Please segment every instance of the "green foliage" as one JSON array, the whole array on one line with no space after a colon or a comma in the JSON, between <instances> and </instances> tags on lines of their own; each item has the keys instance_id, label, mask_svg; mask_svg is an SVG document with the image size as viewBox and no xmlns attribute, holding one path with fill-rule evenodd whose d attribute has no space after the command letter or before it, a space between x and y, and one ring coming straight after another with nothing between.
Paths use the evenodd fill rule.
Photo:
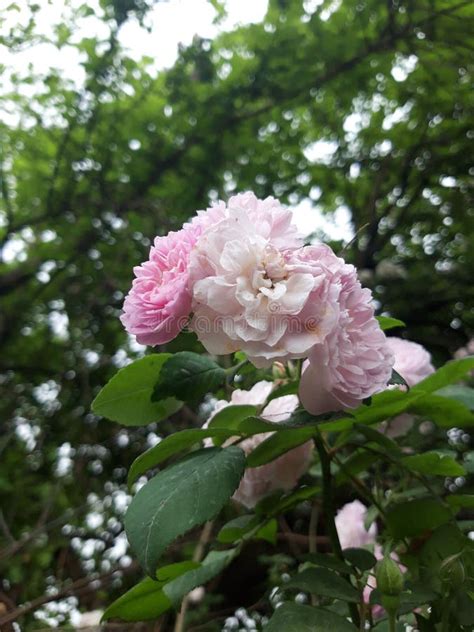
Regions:
<instances>
[{"instance_id":1,"label":"green foliage","mask_svg":"<svg viewBox=\"0 0 474 632\"><path fill-rule=\"evenodd\" d=\"M266 629L270 632L353 632L357 629L344 618L327 610L289 603L287 603L279 607L271 619Z\"/></svg>"},{"instance_id":2,"label":"green foliage","mask_svg":"<svg viewBox=\"0 0 474 632\"><path fill-rule=\"evenodd\" d=\"M204 356L196 338L187 332L158 352L139 359L143 351L125 334L118 317L136 265L146 258L154 236L176 229L208 201L250 188L260 196L274 195L290 206L303 202L329 219L346 213L355 239L345 245L343 257L358 267L363 283L374 291L383 328L426 345L439 367L473 336L474 217L470 209L473 4L443 0L311 2L270 0L264 22L234 28L211 41L196 36L189 46L180 46L176 64L156 73L153 59L139 59L120 44L128 19L146 25L151 1L101 0L100 11L66 0L63 11L49 12L50 34L39 31L45 20L39 3L9 3L0 18L0 45L16 58L42 44L56 52L56 59L79 57L83 79L73 80L58 68L10 67L9 54L0 63L0 107L6 114L0 123L0 420L0 628L11 626L2 617L18 604L16 622L27 630L46 625L33 616L33 606L46 592L76 589L81 611L99 609L124 592L105 615L129 620L155 618L178 605L188 591L213 579L212 595L187 616L201 626L217 611L241 605L229 584L255 587L245 604L258 602L305 553L315 521L323 543L308 559L345 577L353 570L329 544L320 463L316 462L297 488L264 499L251 516L227 503L243 469L243 455L234 447L214 454L235 455L235 468L207 472L203 488L188 467L202 452L194 452L159 472L132 500L131 517L138 501L149 520L162 497L173 491L168 476L182 466L182 481L170 503L161 508L149 572L189 559L201 535L185 519L220 510L215 531L241 517L245 519L220 533L223 547L239 541L238 549L211 550L199 565L174 578L148 579L126 593L139 580L135 566L123 566L114 555L130 483L212 437L216 444L234 436L239 441L260 432L278 431L247 456L249 467L269 463L292 447L322 434L330 455L335 511L345 503L359 497L376 517L380 543L396 548L409 570L399 616L422 631L473 627L472 553L466 533L472 530L474 456L472 451L473 391L469 386L474 359L452 361L405 394L396 389L379 394L351 413L318 419L300 410L278 428L258 417L259 410L231 407L214 417L213 430L200 430L209 413L208 392L226 400L234 388L248 388L259 379L276 380L270 399L298 392L298 362L276 375L246 365L235 382L231 358L218 363ZM356 630L346 619L348 606L325 597L317 608L286 602L274 612L265 600L270 630ZM438 580L440 562L461 552L467 579L465 589L445 594ZM414 416L413 429L393 441L381 422L406 413ZM272 577L263 579L261 556L273 551ZM417 575L431 590L429 596L413 589L412 603L407 595ZM99 20L99 28L79 37L79 24ZM446 429L463 428L459 442L451 437L447 454ZM224 2L212 2L218 21L225 14ZM230 582L225 580L225 567L237 563ZM96 574L106 573L98 591L92 581ZM164 547L186 530L186 540ZM98 415L122 424L125 429L98 419ZM413 615L413 604L431 607ZM342 240L331 243L342 254ZM330 241L319 228L316 237ZM374 630L388 628L383 619Z\"/></svg>"},{"instance_id":3,"label":"green foliage","mask_svg":"<svg viewBox=\"0 0 474 632\"><path fill-rule=\"evenodd\" d=\"M387 524L394 537L400 539L422 535L425 532L432 530L445 523L449 522L453 518L450 510L437 499L424 498L426 499L413 500L402 503L393 504L389 509L387 516Z\"/></svg>"},{"instance_id":4,"label":"green foliage","mask_svg":"<svg viewBox=\"0 0 474 632\"><path fill-rule=\"evenodd\" d=\"M164 587L164 591L167 596L175 605L179 605L184 596L195 587L205 584L212 579L218 574L223 571L224 568L229 565L238 553L238 549L229 549L222 551L211 551L204 559L200 567L189 571L168 584Z\"/></svg>"},{"instance_id":5,"label":"green foliage","mask_svg":"<svg viewBox=\"0 0 474 632\"><path fill-rule=\"evenodd\" d=\"M404 322L398 319L392 317L382 316L378 316L377 319L382 330L385 331L395 328L400 328L406 326Z\"/></svg>"},{"instance_id":6,"label":"green foliage","mask_svg":"<svg viewBox=\"0 0 474 632\"><path fill-rule=\"evenodd\" d=\"M119 618L124 621L144 621L157 618L163 613L170 608L172 604L168 597L164 594L162 588L164 583L155 581L150 578L146 578L141 582L123 595L107 608L103 615L102 619L107 620L113 618Z\"/></svg>"},{"instance_id":7,"label":"green foliage","mask_svg":"<svg viewBox=\"0 0 474 632\"><path fill-rule=\"evenodd\" d=\"M243 473L245 461L244 453L237 446L227 448L211 448L197 451L158 474L145 485L134 498L125 516L125 527L129 541L142 565L150 576L154 576L161 556L166 547L176 538L198 525L213 518L223 507L237 487Z\"/></svg>"},{"instance_id":8,"label":"green foliage","mask_svg":"<svg viewBox=\"0 0 474 632\"><path fill-rule=\"evenodd\" d=\"M317 595L352 602L358 602L360 598L358 591L347 581L342 578L335 572L327 568L307 568L290 579L285 585L286 588L295 588Z\"/></svg>"},{"instance_id":9,"label":"green foliage","mask_svg":"<svg viewBox=\"0 0 474 632\"><path fill-rule=\"evenodd\" d=\"M92 410L97 414L127 426L141 425L159 421L178 411L183 403L171 397L160 401L152 401L153 389L159 378L163 365L171 358L171 354L155 354L143 358L120 370L99 393L92 404Z\"/></svg>"},{"instance_id":10,"label":"green foliage","mask_svg":"<svg viewBox=\"0 0 474 632\"><path fill-rule=\"evenodd\" d=\"M156 383L152 399L156 401L173 396L185 398L192 401L201 398L208 392L212 392L222 385L226 377L226 372L220 365L205 356L194 353L184 351L175 354L167 360L160 378Z\"/></svg>"},{"instance_id":11,"label":"green foliage","mask_svg":"<svg viewBox=\"0 0 474 632\"><path fill-rule=\"evenodd\" d=\"M451 476L462 476L466 474L464 467L457 462L450 456L446 454L433 452L427 452L422 454L405 457L401 459L401 463L410 470L424 474L430 475Z\"/></svg>"}]
</instances>

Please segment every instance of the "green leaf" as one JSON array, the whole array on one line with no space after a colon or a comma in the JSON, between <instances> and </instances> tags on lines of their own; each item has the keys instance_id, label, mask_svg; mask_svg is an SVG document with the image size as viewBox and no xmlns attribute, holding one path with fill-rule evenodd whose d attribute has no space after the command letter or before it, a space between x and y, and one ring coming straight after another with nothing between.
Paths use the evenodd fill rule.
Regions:
<instances>
[{"instance_id":1,"label":"green leaf","mask_svg":"<svg viewBox=\"0 0 474 632\"><path fill-rule=\"evenodd\" d=\"M450 361L435 372L414 386L411 391L430 393L438 390L448 385L462 380L470 371L474 369L474 357L467 357L462 359Z\"/></svg>"},{"instance_id":2,"label":"green leaf","mask_svg":"<svg viewBox=\"0 0 474 632\"><path fill-rule=\"evenodd\" d=\"M423 546L419 554L420 580L428 587L440 592L443 590L440 577L440 567L444 560L450 557L461 553L469 542L455 523L448 523L437 528Z\"/></svg>"},{"instance_id":3,"label":"green leaf","mask_svg":"<svg viewBox=\"0 0 474 632\"><path fill-rule=\"evenodd\" d=\"M329 568L308 568L294 576L283 586L286 588L295 588L317 595L350 602L360 602L360 597L359 592L345 579L341 578L337 573L330 569Z\"/></svg>"},{"instance_id":4,"label":"green leaf","mask_svg":"<svg viewBox=\"0 0 474 632\"><path fill-rule=\"evenodd\" d=\"M265 628L266 632L356 632L357 629L346 619L334 613L324 609L291 603L283 603L275 612Z\"/></svg>"},{"instance_id":5,"label":"green leaf","mask_svg":"<svg viewBox=\"0 0 474 632\"><path fill-rule=\"evenodd\" d=\"M474 626L474 595L463 591L456 596L455 605L453 610L458 623L463 626Z\"/></svg>"},{"instance_id":6,"label":"green leaf","mask_svg":"<svg viewBox=\"0 0 474 632\"><path fill-rule=\"evenodd\" d=\"M362 405L352 412L358 423L369 425L386 420L403 412L407 409L410 404L422 396L422 393L416 392L415 393L413 387L408 393L397 389L391 390L387 390L372 397L372 401L370 405Z\"/></svg>"},{"instance_id":7,"label":"green leaf","mask_svg":"<svg viewBox=\"0 0 474 632\"><path fill-rule=\"evenodd\" d=\"M160 375L163 365L171 358L171 354L162 353L149 355L121 369L102 389L92 403L92 409L94 413L128 426L137 426L159 421L178 411L183 403L173 398L168 398L158 402L151 400L153 389Z\"/></svg>"},{"instance_id":8,"label":"green leaf","mask_svg":"<svg viewBox=\"0 0 474 632\"><path fill-rule=\"evenodd\" d=\"M402 375L401 375L394 369L392 369L392 374L388 384L393 385L398 385L406 387L408 389L410 388L408 384Z\"/></svg>"},{"instance_id":9,"label":"green leaf","mask_svg":"<svg viewBox=\"0 0 474 632\"><path fill-rule=\"evenodd\" d=\"M230 406L227 406L215 414L209 424L209 428L216 429L214 428L236 429L242 421L250 417L254 417L257 412L257 407L250 405L234 405Z\"/></svg>"},{"instance_id":10,"label":"green leaf","mask_svg":"<svg viewBox=\"0 0 474 632\"><path fill-rule=\"evenodd\" d=\"M363 571L369 570L374 567L377 562L377 560L373 554L369 551L365 549L361 548L348 548L343 550L343 556L351 565L356 567Z\"/></svg>"},{"instance_id":11,"label":"green leaf","mask_svg":"<svg viewBox=\"0 0 474 632\"><path fill-rule=\"evenodd\" d=\"M470 388L471 387L455 384L448 386L436 391L436 395L444 397L453 399L465 405L470 411L474 411L474 389Z\"/></svg>"},{"instance_id":12,"label":"green leaf","mask_svg":"<svg viewBox=\"0 0 474 632\"><path fill-rule=\"evenodd\" d=\"M200 567L200 563L190 560L179 562L167 565L159 568L156 574L156 578L160 581L165 582L172 580L190 570L193 570Z\"/></svg>"},{"instance_id":13,"label":"green leaf","mask_svg":"<svg viewBox=\"0 0 474 632\"><path fill-rule=\"evenodd\" d=\"M315 428L308 428L290 429L284 429L276 432L257 446L247 457L247 467L257 467L273 460L291 449L304 443L315 435Z\"/></svg>"},{"instance_id":14,"label":"green leaf","mask_svg":"<svg viewBox=\"0 0 474 632\"><path fill-rule=\"evenodd\" d=\"M242 538L247 533L253 529L258 523L258 518L252 514L246 514L233 519L225 524L218 533L217 540L222 543L231 543Z\"/></svg>"},{"instance_id":15,"label":"green leaf","mask_svg":"<svg viewBox=\"0 0 474 632\"><path fill-rule=\"evenodd\" d=\"M372 464L381 459L384 458L382 454L374 454L363 449L359 449L352 454L340 465L340 470L334 478L334 484L338 486L345 483L352 477L368 469Z\"/></svg>"},{"instance_id":16,"label":"green leaf","mask_svg":"<svg viewBox=\"0 0 474 632\"><path fill-rule=\"evenodd\" d=\"M405 457L401 459L401 463L410 470L429 475L452 476L462 476L466 474L465 469L456 461L451 456L436 452L426 452L426 453Z\"/></svg>"},{"instance_id":17,"label":"green leaf","mask_svg":"<svg viewBox=\"0 0 474 632\"><path fill-rule=\"evenodd\" d=\"M420 606L436 600L439 595L422 584L416 584L411 586L400 594L400 599L402 604L409 604L412 606Z\"/></svg>"},{"instance_id":18,"label":"green leaf","mask_svg":"<svg viewBox=\"0 0 474 632\"><path fill-rule=\"evenodd\" d=\"M406 326L404 322L395 318L384 316L377 316L376 318L382 330L385 331L395 328L402 327Z\"/></svg>"},{"instance_id":19,"label":"green leaf","mask_svg":"<svg viewBox=\"0 0 474 632\"><path fill-rule=\"evenodd\" d=\"M176 538L198 525L213 518L222 508L236 489L244 472L245 458L243 451L236 447L210 448L197 451L189 455L182 460L159 473L140 490L132 501L125 517L125 528L130 543L140 562L148 574L154 576L160 556L167 546Z\"/></svg>"},{"instance_id":20,"label":"green leaf","mask_svg":"<svg viewBox=\"0 0 474 632\"><path fill-rule=\"evenodd\" d=\"M371 427L360 424L355 424L354 427L356 430L365 436L365 438L372 442L379 444L389 454L397 457L401 454L401 450L394 440L386 435Z\"/></svg>"},{"instance_id":21,"label":"green leaf","mask_svg":"<svg viewBox=\"0 0 474 632\"><path fill-rule=\"evenodd\" d=\"M464 494L454 494L446 497L445 500L449 505L455 512L459 511L462 508L467 508L474 509L474 495Z\"/></svg>"},{"instance_id":22,"label":"green leaf","mask_svg":"<svg viewBox=\"0 0 474 632\"><path fill-rule=\"evenodd\" d=\"M273 390L267 400L267 403L276 398L292 394L297 394L299 387L299 381L293 381L282 385Z\"/></svg>"},{"instance_id":23,"label":"green leaf","mask_svg":"<svg viewBox=\"0 0 474 632\"><path fill-rule=\"evenodd\" d=\"M408 411L425 417L436 423L438 426L450 428L455 426L460 427L470 427L474 426L474 414L462 403L453 399L448 398L433 394L434 395L425 395L417 399L408 406Z\"/></svg>"},{"instance_id":24,"label":"green leaf","mask_svg":"<svg viewBox=\"0 0 474 632\"><path fill-rule=\"evenodd\" d=\"M179 397L187 401L200 399L206 394L213 391L224 383L226 376L226 372L222 367L205 355L183 351L173 355L166 363L154 390L153 399L158 400L172 396Z\"/></svg>"},{"instance_id":25,"label":"green leaf","mask_svg":"<svg viewBox=\"0 0 474 632\"><path fill-rule=\"evenodd\" d=\"M390 530L395 538L400 539L407 537L412 537L420 535L427 531L432 530L445 523L449 522L453 518L450 510L439 501L435 499L425 498L394 504L390 506L387 514L387 523Z\"/></svg>"},{"instance_id":26,"label":"green leaf","mask_svg":"<svg viewBox=\"0 0 474 632\"><path fill-rule=\"evenodd\" d=\"M255 508L257 514L276 516L285 512L303 502L321 493L321 486L306 486L288 494L286 494L275 500L274 496L268 497L259 502Z\"/></svg>"},{"instance_id":27,"label":"green leaf","mask_svg":"<svg viewBox=\"0 0 474 632\"><path fill-rule=\"evenodd\" d=\"M153 580L149 578L145 579L116 600L107 608L102 616L102 621L108 620L112 618L118 618L124 621L143 621L157 618L172 606L172 602L163 592L163 582Z\"/></svg>"},{"instance_id":28,"label":"green leaf","mask_svg":"<svg viewBox=\"0 0 474 632\"><path fill-rule=\"evenodd\" d=\"M301 559L317 566L330 569L344 574L350 574L354 571L345 563L333 555L329 554L317 553L309 553L301 556Z\"/></svg>"},{"instance_id":29,"label":"green leaf","mask_svg":"<svg viewBox=\"0 0 474 632\"><path fill-rule=\"evenodd\" d=\"M191 447L198 442L207 437L218 437L224 440L234 435L233 432L222 429L203 429L188 429L170 435L135 459L129 471L128 478L128 484L130 485L140 476L150 469L155 467L170 457Z\"/></svg>"},{"instance_id":30,"label":"green leaf","mask_svg":"<svg viewBox=\"0 0 474 632\"><path fill-rule=\"evenodd\" d=\"M261 539L266 541L275 546L276 542L278 529L278 524L276 519L272 519L267 522L257 531L255 535L255 539Z\"/></svg>"},{"instance_id":31,"label":"green leaf","mask_svg":"<svg viewBox=\"0 0 474 632\"><path fill-rule=\"evenodd\" d=\"M186 595L197 586L203 585L224 570L225 567L229 565L239 552L239 548L220 551L211 551L203 560L199 568L190 571L182 575L176 579L166 584L163 589L164 593L176 607Z\"/></svg>"}]
</instances>

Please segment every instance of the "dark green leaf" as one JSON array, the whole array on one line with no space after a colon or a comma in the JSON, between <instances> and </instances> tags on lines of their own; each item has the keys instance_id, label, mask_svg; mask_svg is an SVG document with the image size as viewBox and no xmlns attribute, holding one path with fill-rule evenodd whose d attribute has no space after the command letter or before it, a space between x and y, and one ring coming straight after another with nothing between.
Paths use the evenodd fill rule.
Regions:
<instances>
[{"instance_id":1,"label":"dark green leaf","mask_svg":"<svg viewBox=\"0 0 474 632\"><path fill-rule=\"evenodd\" d=\"M361 599L358 591L346 580L341 577L330 568L320 568L308 568L294 576L285 584L285 588L296 588L317 595L350 602L357 602Z\"/></svg>"},{"instance_id":2,"label":"dark green leaf","mask_svg":"<svg viewBox=\"0 0 474 632\"><path fill-rule=\"evenodd\" d=\"M146 572L153 576L156 570L161 554L172 541L192 528L214 517L226 503L237 487L245 467L245 457L243 451L236 447L227 448L210 448L197 451L158 474L143 487L134 498L125 517L125 528L130 543Z\"/></svg>"},{"instance_id":3,"label":"dark green leaf","mask_svg":"<svg viewBox=\"0 0 474 632\"><path fill-rule=\"evenodd\" d=\"M157 618L172 606L172 602L163 592L163 582L153 580L149 578L146 578L112 603L105 611L102 617L103 621L113 618L118 618L124 621L143 621Z\"/></svg>"},{"instance_id":4,"label":"dark green leaf","mask_svg":"<svg viewBox=\"0 0 474 632\"><path fill-rule=\"evenodd\" d=\"M200 563L190 560L186 560L188 561L179 562L167 565L159 568L156 574L157 580L163 582L167 582L178 577L188 571L193 570L200 567Z\"/></svg>"},{"instance_id":5,"label":"dark green leaf","mask_svg":"<svg viewBox=\"0 0 474 632\"><path fill-rule=\"evenodd\" d=\"M186 595L197 586L203 585L221 572L235 558L239 551L239 548L220 551L211 551L203 560L200 567L194 570L191 570L165 585L163 589L164 593L176 607Z\"/></svg>"},{"instance_id":6,"label":"dark green leaf","mask_svg":"<svg viewBox=\"0 0 474 632\"><path fill-rule=\"evenodd\" d=\"M452 476L462 476L466 473L462 465L455 461L451 456L436 452L426 452L426 453L405 457L401 459L401 463L410 470L429 475Z\"/></svg>"},{"instance_id":7,"label":"dark green leaf","mask_svg":"<svg viewBox=\"0 0 474 632\"><path fill-rule=\"evenodd\" d=\"M387 513L387 524L394 537L400 539L406 537L412 537L420 535L427 531L432 530L441 525L450 521L452 517L450 510L439 501L435 499L425 498L391 505Z\"/></svg>"},{"instance_id":8,"label":"dark green leaf","mask_svg":"<svg viewBox=\"0 0 474 632\"><path fill-rule=\"evenodd\" d=\"M411 412L422 416L436 423L438 426L450 428L455 426L460 427L470 427L474 426L474 415L464 404L459 401L433 394L423 396L417 399L408 406L407 410Z\"/></svg>"},{"instance_id":9,"label":"dark green leaf","mask_svg":"<svg viewBox=\"0 0 474 632\"><path fill-rule=\"evenodd\" d=\"M274 389L271 393L266 402L268 402L276 398L292 394L297 394L299 387L299 381L294 381L282 385Z\"/></svg>"},{"instance_id":10,"label":"dark green leaf","mask_svg":"<svg viewBox=\"0 0 474 632\"><path fill-rule=\"evenodd\" d=\"M247 467L257 467L273 460L291 449L304 443L313 436L315 432L314 428L310 428L289 429L285 429L275 433L257 446L247 457Z\"/></svg>"},{"instance_id":11,"label":"dark green leaf","mask_svg":"<svg viewBox=\"0 0 474 632\"><path fill-rule=\"evenodd\" d=\"M356 628L344 618L334 613L324 609L291 603L284 603L274 613L265 629L268 632L356 632Z\"/></svg>"},{"instance_id":12,"label":"dark green leaf","mask_svg":"<svg viewBox=\"0 0 474 632\"><path fill-rule=\"evenodd\" d=\"M463 591L457 594L453 611L459 624L463 626L474 626L474 596Z\"/></svg>"},{"instance_id":13,"label":"dark green leaf","mask_svg":"<svg viewBox=\"0 0 474 632\"><path fill-rule=\"evenodd\" d=\"M383 447L386 452L391 455L397 457L401 454L401 450L394 440L386 435L371 427L360 424L355 424L354 428L359 432L364 435L366 439L373 442L378 444Z\"/></svg>"},{"instance_id":14,"label":"dark green leaf","mask_svg":"<svg viewBox=\"0 0 474 632\"><path fill-rule=\"evenodd\" d=\"M129 471L128 478L128 484L130 485L141 475L150 469L155 467L170 457L191 447L198 442L207 437L217 437L224 439L231 437L235 433L221 429L203 429L190 429L175 433L165 438L160 442L135 459Z\"/></svg>"},{"instance_id":15,"label":"dark green leaf","mask_svg":"<svg viewBox=\"0 0 474 632\"><path fill-rule=\"evenodd\" d=\"M234 519L225 524L221 529L217 537L217 540L222 543L231 543L241 538L258 524L258 519L255 515L249 514L245 514Z\"/></svg>"},{"instance_id":16,"label":"dark green leaf","mask_svg":"<svg viewBox=\"0 0 474 632\"><path fill-rule=\"evenodd\" d=\"M395 369L392 369L392 374L388 384L393 385L398 385L403 386L409 389L409 386L404 377L398 373Z\"/></svg>"},{"instance_id":17,"label":"dark green leaf","mask_svg":"<svg viewBox=\"0 0 474 632\"><path fill-rule=\"evenodd\" d=\"M446 497L445 500L450 506L453 510L457 512L462 508L467 508L474 509L474 495L464 494L454 494Z\"/></svg>"},{"instance_id":18,"label":"dark green leaf","mask_svg":"<svg viewBox=\"0 0 474 632\"><path fill-rule=\"evenodd\" d=\"M154 386L159 378L163 365L171 358L171 354L152 354L140 359L120 370L102 389L92 403L92 409L94 413L128 426L137 426L159 421L171 415L181 408L182 403L173 398L169 398L158 401L151 401Z\"/></svg>"},{"instance_id":19,"label":"dark green leaf","mask_svg":"<svg viewBox=\"0 0 474 632\"><path fill-rule=\"evenodd\" d=\"M222 367L205 355L183 351L175 354L166 362L160 375L160 379L156 384L153 395L154 400L160 400L172 396L178 397L187 401L199 399L209 392L213 391L224 383L226 376L226 372Z\"/></svg>"},{"instance_id":20,"label":"dark green leaf","mask_svg":"<svg viewBox=\"0 0 474 632\"><path fill-rule=\"evenodd\" d=\"M425 543L419 555L420 574L420 578L424 585L441 593L443 589L440 578L440 567L444 560L454 555L460 554L470 542L463 534L455 523L443 524L435 530L431 536Z\"/></svg>"},{"instance_id":21,"label":"dark green leaf","mask_svg":"<svg viewBox=\"0 0 474 632\"><path fill-rule=\"evenodd\" d=\"M420 606L435 601L439 596L437 593L422 584L416 584L401 593L400 598L402 604L409 604L413 606Z\"/></svg>"},{"instance_id":22,"label":"dark green leaf","mask_svg":"<svg viewBox=\"0 0 474 632\"><path fill-rule=\"evenodd\" d=\"M373 554L367 550L362 548L348 548L343 550L343 556L351 565L356 567L363 571L369 570L374 567L377 562L377 560Z\"/></svg>"},{"instance_id":23,"label":"dark green leaf","mask_svg":"<svg viewBox=\"0 0 474 632\"><path fill-rule=\"evenodd\" d=\"M285 512L303 502L321 493L321 488L318 486L305 486L289 494L281 495L281 492L276 492L280 495L277 499L273 496L263 499L255 508L256 513L266 515L278 515Z\"/></svg>"},{"instance_id":24,"label":"dark green leaf","mask_svg":"<svg viewBox=\"0 0 474 632\"><path fill-rule=\"evenodd\" d=\"M309 553L301 556L301 560L309 562L317 566L334 570L340 573L347 574L351 574L353 571L350 566L345 563L333 555L329 554L317 553Z\"/></svg>"},{"instance_id":25,"label":"dark green leaf","mask_svg":"<svg viewBox=\"0 0 474 632\"><path fill-rule=\"evenodd\" d=\"M384 458L382 454L380 455L369 452L363 449L360 449L351 454L346 460L339 465L340 470L334 478L334 484L337 486L345 483L352 477L369 468L372 464L381 459Z\"/></svg>"}]
</instances>

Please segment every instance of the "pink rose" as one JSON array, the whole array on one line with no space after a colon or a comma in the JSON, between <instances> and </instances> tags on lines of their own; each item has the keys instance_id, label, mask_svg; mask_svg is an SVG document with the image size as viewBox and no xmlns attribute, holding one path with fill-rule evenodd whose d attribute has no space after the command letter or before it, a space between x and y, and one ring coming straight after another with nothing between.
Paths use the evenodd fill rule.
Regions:
<instances>
[{"instance_id":1,"label":"pink rose","mask_svg":"<svg viewBox=\"0 0 474 632\"><path fill-rule=\"evenodd\" d=\"M405 380L410 387L415 385L426 377L436 371L431 362L431 356L427 350L421 345L417 343L396 337L388 337L387 342L389 347L393 353L395 358L394 368Z\"/></svg>"},{"instance_id":2,"label":"pink rose","mask_svg":"<svg viewBox=\"0 0 474 632\"><path fill-rule=\"evenodd\" d=\"M339 294L337 300L339 311L338 317L332 331L321 343L314 345L310 352L301 378L299 395L304 407L313 414L318 414L356 407L365 399L385 388L391 376L393 361L393 357L384 334L375 318L371 292L361 287L355 268L336 256L328 248L325 258L333 276L332 283L339 287Z\"/></svg>"},{"instance_id":3,"label":"pink rose","mask_svg":"<svg viewBox=\"0 0 474 632\"><path fill-rule=\"evenodd\" d=\"M191 296L188 285L188 262L190 253L196 242L199 231L194 227L170 233L164 237L156 237L154 244L150 250L149 260L134 268L135 278L131 289L125 300L121 320L127 331L136 336L139 343L149 345L163 344L175 338L186 323L191 307Z\"/></svg>"},{"instance_id":4,"label":"pink rose","mask_svg":"<svg viewBox=\"0 0 474 632\"><path fill-rule=\"evenodd\" d=\"M308 441L304 444L293 449L267 464L253 468L247 468L238 488L232 498L248 508L252 508L263 498L272 492L278 490L289 490L294 487L301 476L308 468L312 459L312 442ZM230 405L250 404L259 406L264 404L270 394L273 386L271 382L262 381L258 383L249 391L237 390L233 392L230 402L219 402L214 413ZM261 413L262 417L275 423L285 421L298 406L298 399L295 394L272 399ZM263 441L273 433L262 433L248 438L238 444L247 455L251 452ZM205 444L211 445L211 441L206 439ZM206 428L212 418L205 423Z\"/></svg>"},{"instance_id":5,"label":"pink rose","mask_svg":"<svg viewBox=\"0 0 474 632\"><path fill-rule=\"evenodd\" d=\"M342 549L351 548L356 548L374 544L377 534L377 526L374 521L367 530L364 523L367 513L367 509L358 499L344 505L337 513L335 520L336 527Z\"/></svg>"},{"instance_id":6,"label":"pink rose","mask_svg":"<svg viewBox=\"0 0 474 632\"><path fill-rule=\"evenodd\" d=\"M338 298L339 288L326 264L327 252L332 252L325 246L302 248L295 248L294 228L290 223L291 213L275 206L268 208L265 203L257 201L256 211L250 212L246 208L229 206L227 217L206 231L199 240L190 257L190 281L193 288L193 316L191 327L209 352L217 355L242 350L257 367L269 366L274 361L305 357L314 345L323 341L333 327L339 316Z\"/></svg>"},{"instance_id":7,"label":"pink rose","mask_svg":"<svg viewBox=\"0 0 474 632\"><path fill-rule=\"evenodd\" d=\"M377 560L383 559L383 554L382 547L376 543L376 539L378 531L376 523L372 523L368 530L365 527L365 521L367 513L367 509L358 499L343 506L338 512L335 518L336 527L341 545L341 549L352 548L357 548L369 546L373 546L373 553ZM363 594L365 603L369 603L371 592L376 588L377 584L374 575L369 575ZM383 615L384 609L379 604L372 607L372 614L376 619ZM399 559L396 553L392 553L391 556L394 561L398 563ZM399 564L401 572L405 572L407 568Z\"/></svg>"},{"instance_id":8,"label":"pink rose","mask_svg":"<svg viewBox=\"0 0 474 632\"><path fill-rule=\"evenodd\" d=\"M388 337L387 342L389 347L393 352L395 359L394 369L402 376L410 387L415 385L426 377L436 371L431 362L431 356L427 350L420 344L396 337ZM385 433L391 437L397 437L407 433L413 425L414 415L406 414L401 414L386 423Z\"/></svg>"}]
</instances>

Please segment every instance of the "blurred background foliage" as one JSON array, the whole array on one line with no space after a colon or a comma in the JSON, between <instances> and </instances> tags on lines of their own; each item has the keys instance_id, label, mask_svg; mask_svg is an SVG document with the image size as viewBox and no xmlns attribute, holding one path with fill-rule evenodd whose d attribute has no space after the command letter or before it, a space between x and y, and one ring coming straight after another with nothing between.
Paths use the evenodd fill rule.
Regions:
<instances>
[{"instance_id":1,"label":"blurred background foliage","mask_svg":"<svg viewBox=\"0 0 474 632\"><path fill-rule=\"evenodd\" d=\"M69 19L59 21L50 40L60 57L70 46L80 51L85 79L81 87L54 67L39 76L32 67L17 71L0 62L0 73L8 77L0 96L0 251L0 509L0 606L5 610L55 591L76 595L83 611L104 606L113 591L137 571L126 555L120 520L127 498L125 466L167 426L153 426L124 433L118 426L100 421L89 412L92 398L115 371L144 350L126 335L118 319L124 295L131 284L132 268L145 258L152 238L173 229L211 201L250 188L260 197L272 195L317 217L343 211L350 219L349 236L331 245L359 267L364 283L372 288L381 311L406 321L406 336L427 346L440 364L473 336L474 215L470 201L472 190L472 77L474 9L471 3L452 0L270 0L264 22L238 27L211 40L196 36L190 46L181 46L174 66L156 73L151 70L153 58L132 59L120 44L120 31L130 18L145 23L151 0L100 0L101 34L77 37L77 22L95 13L88 3L67 2ZM18 5L13 3L0 13L0 47L16 54L46 41L36 28L37 4L27 3L27 19L15 21ZM195 423L193 411L174 417L172 425ZM213 2L217 22L225 16L225 2ZM80 583L95 571L103 575L101 584ZM193 346L195 341L185 333L173 346ZM327 238L314 220L316 238ZM41 625L29 616L27 630ZM68 593L66 579L76 583Z\"/></svg>"}]
</instances>

